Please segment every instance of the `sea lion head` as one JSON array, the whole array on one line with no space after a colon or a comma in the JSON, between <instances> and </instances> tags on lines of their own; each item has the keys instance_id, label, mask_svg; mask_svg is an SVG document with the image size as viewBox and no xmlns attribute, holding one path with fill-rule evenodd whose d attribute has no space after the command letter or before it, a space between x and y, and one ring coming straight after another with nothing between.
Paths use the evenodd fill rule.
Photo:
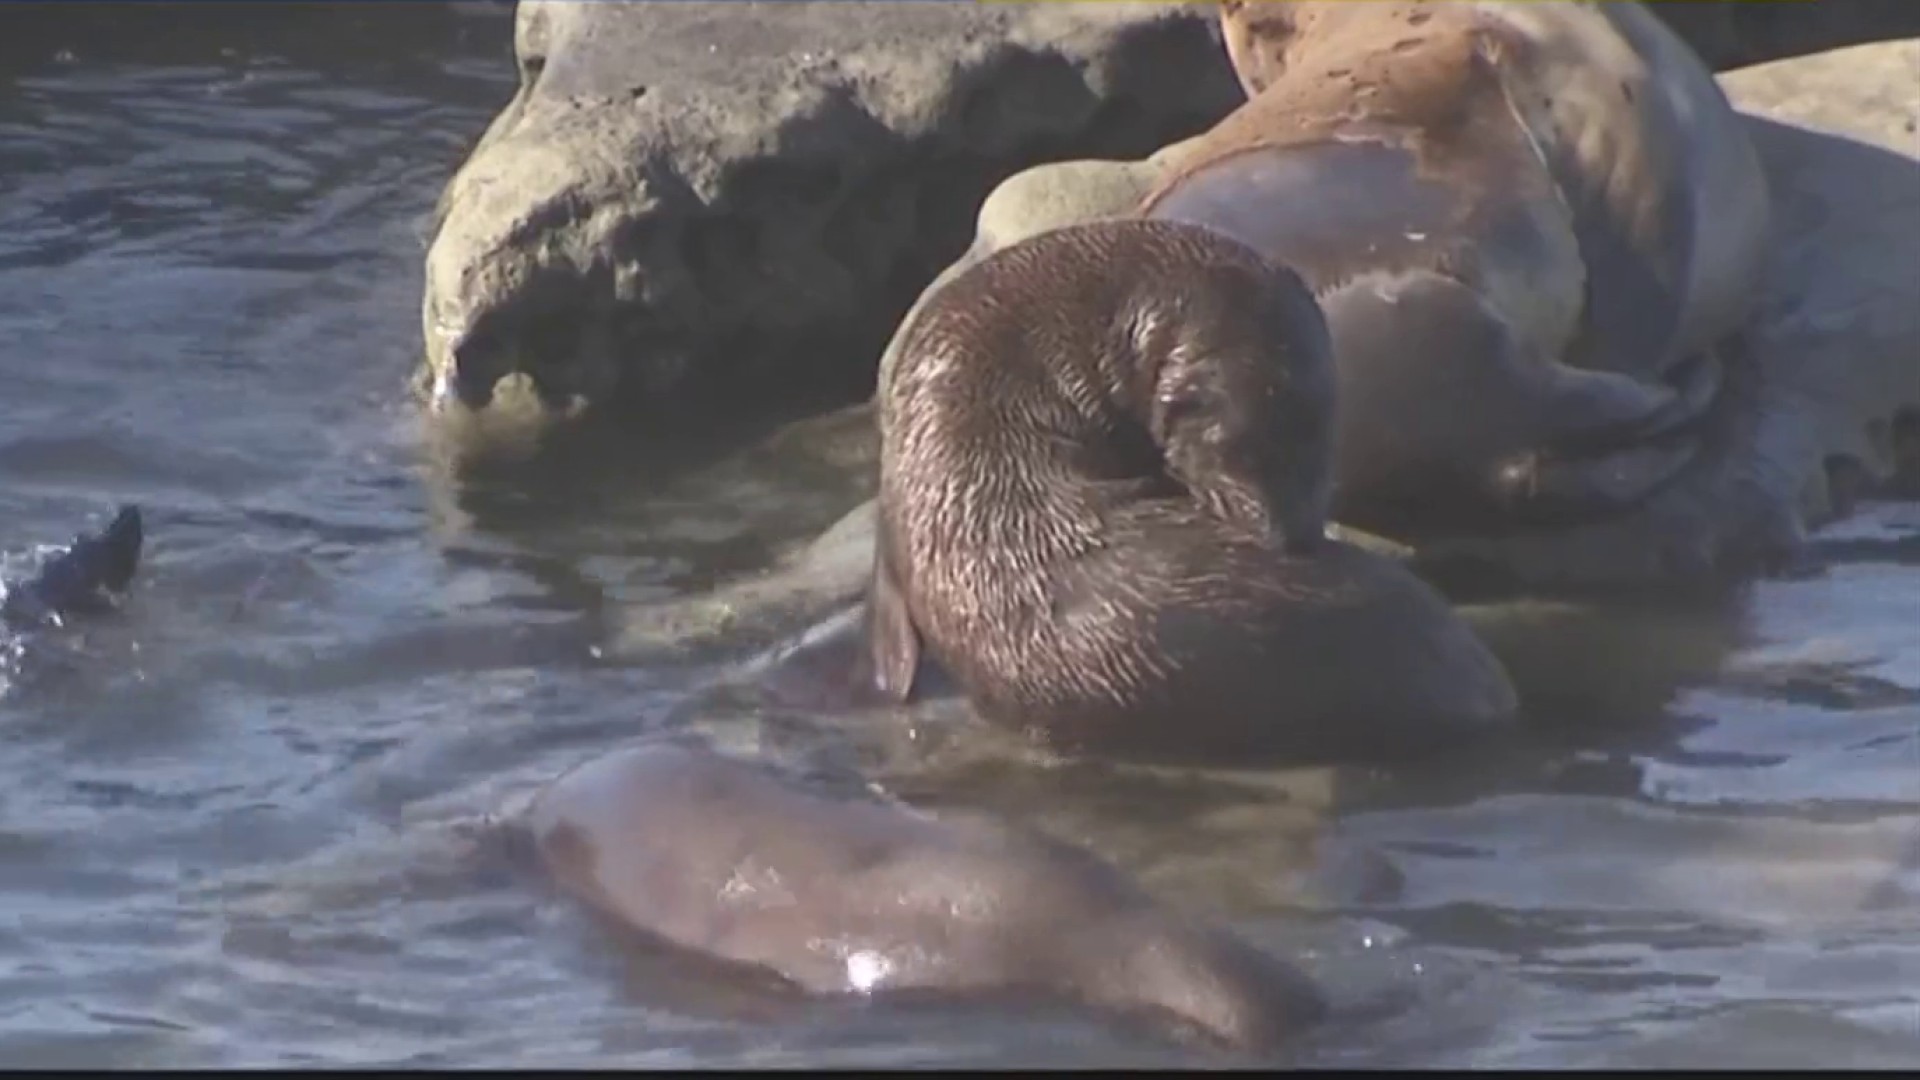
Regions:
<instances>
[{"instance_id":1,"label":"sea lion head","mask_svg":"<svg viewBox=\"0 0 1920 1080\"><path fill-rule=\"evenodd\" d=\"M1090 998L1120 1011L1154 1012L1177 1019L1188 1032L1209 1043L1255 1054L1274 1053L1303 1031L1327 1019L1331 1006L1307 973L1226 930L1153 909L1132 920L1116 920L1116 929L1126 930L1125 937L1105 943L1109 950L1099 978L1089 979Z\"/></svg>"},{"instance_id":2,"label":"sea lion head","mask_svg":"<svg viewBox=\"0 0 1920 1080\"><path fill-rule=\"evenodd\" d=\"M1336 380L1327 325L1305 284L1290 268L1264 263L1252 270L1239 261L1204 265L1146 289L1124 313L1134 355L1155 374L1144 412L1148 433L1160 448L1165 470L1222 519L1247 518L1256 502L1276 508L1280 520L1267 522L1281 531L1289 548L1306 551L1324 536L1331 485Z\"/></svg>"}]
</instances>

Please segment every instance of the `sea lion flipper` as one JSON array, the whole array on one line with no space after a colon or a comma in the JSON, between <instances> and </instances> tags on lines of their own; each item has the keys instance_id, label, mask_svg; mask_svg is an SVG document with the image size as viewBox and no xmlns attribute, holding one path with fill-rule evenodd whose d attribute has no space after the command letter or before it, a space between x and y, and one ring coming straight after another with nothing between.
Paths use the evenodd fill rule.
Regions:
<instances>
[{"instance_id":1,"label":"sea lion flipper","mask_svg":"<svg viewBox=\"0 0 1920 1080\"><path fill-rule=\"evenodd\" d=\"M1677 370L1671 383L1656 383L1621 373L1587 371L1555 363L1538 368L1541 412L1559 432L1537 450L1511 458L1494 472L1509 499L1527 502L1543 513L1577 516L1620 511L1638 503L1692 462L1701 447L1702 425L1721 389L1719 362L1709 357Z\"/></svg>"},{"instance_id":2,"label":"sea lion flipper","mask_svg":"<svg viewBox=\"0 0 1920 1080\"><path fill-rule=\"evenodd\" d=\"M1542 415L1554 432L1553 449L1570 454L1599 452L1611 448L1682 433L1698 425L1716 402L1723 382L1721 361L1711 352L1692 357L1658 381L1626 373L1590 370L1560 363L1543 364L1535 370Z\"/></svg>"},{"instance_id":3,"label":"sea lion flipper","mask_svg":"<svg viewBox=\"0 0 1920 1080\"><path fill-rule=\"evenodd\" d=\"M905 702L911 697L921 656L921 640L886 553L886 545L883 536L876 544L873 575L866 601L867 627L873 686L895 702Z\"/></svg>"},{"instance_id":4,"label":"sea lion flipper","mask_svg":"<svg viewBox=\"0 0 1920 1080\"><path fill-rule=\"evenodd\" d=\"M50 558L33 577L6 589L0 605L0 624L23 625L69 614L103 609L107 604L101 593L125 593L137 569L144 537L138 507L130 504L121 506L114 520L97 534L79 534L66 548Z\"/></svg>"}]
</instances>

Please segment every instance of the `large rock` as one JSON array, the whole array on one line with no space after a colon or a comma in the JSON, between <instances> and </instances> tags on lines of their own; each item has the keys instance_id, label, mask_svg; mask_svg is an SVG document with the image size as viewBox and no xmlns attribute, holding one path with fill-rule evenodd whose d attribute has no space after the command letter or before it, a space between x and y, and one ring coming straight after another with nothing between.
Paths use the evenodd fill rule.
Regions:
<instances>
[{"instance_id":1,"label":"large rock","mask_svg":"<svg viewBox=\"0 0 1920 1080\"><path fill-rule=\"evenodd\" d=\"M706 393L779 395L837 378L857 397L894 322L926 282L965 245L980 198L1000 179L1026 165L1066 157L1137 157L1224 114L1239 96L1208 21L1179 4L773 3L576 3L524 0L516 30L523 85L448 187L427 265L423 321L430 367L440 387L482 398L501 375L532 369L546 406L601 400L619 390L671 407Z\"/></svg>"},{"instance_id":2,"label":"large rock","mask_svg":"<svg viewBox=\"0 0 1920 1080\"><path fill-rule=\"evenodd\" d=\"M701 397L723 403L823 389L850 401L868 388L880 346L922 286L964 248L976 207L995 182L1035 163L1075 158L1132 159L1211 124L1239 101L1207 3L594 3L524 0L517 14L521 87L447 188L426 272L424 386L463 390L481 401L500 376L524 370L538 377L507 382L536 421L577 403L625 398L673 411ZM1725 2L1654 5L1716 68L1863 39L1920 33L1920 4L1909 0L1825 0L1814 4Z\"/></svg>"}]
</instances>

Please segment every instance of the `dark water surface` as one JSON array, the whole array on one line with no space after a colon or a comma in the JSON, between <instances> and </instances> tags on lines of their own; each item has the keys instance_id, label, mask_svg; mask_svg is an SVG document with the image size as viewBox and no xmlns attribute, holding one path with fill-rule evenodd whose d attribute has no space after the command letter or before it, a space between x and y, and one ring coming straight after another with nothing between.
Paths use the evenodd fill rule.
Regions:
<instances>
[{"instance_id":1,"label":"dark water surface","mask_svg":"<svg viewBox=\"0 0 1920 1080\"><path fill-rule=\"evenodd\" d=\"M695 667L600 660L610 607L699 586L826 522L852 499L846 483L767 468L714 483L667 483L616 457L576 485L455 486L434 464L404 385L417 351L421 241L435 194L512 86L505 25L494 19L304 19L238 33L209 18L149 40L11 47L0 70L0 563L16 568L129 499L148 509L149 558L132 600L117 616L8 647L0 714L0 1060L10 1066L1157 1064L1182 1053L1075 1014L765 1001L627 948L487 849L476 820L576 760L681 712ZM1220 913L1323 976L1351 1014L1302 1049L1302 1060L1340 1064L1920 1066L1920 510L1876 506L1834 543L1843 561L1822 579L1760 585L1737 611L1737 644L1717 675L1641 715L1411 772L1225 778L1070 767L932 772L899 785L930 800L984 803L1043 822L1122 861L1170 900ZM1319 877L1301 875L1306 850L1341 853Z\"/></svg>"}]
</instances>

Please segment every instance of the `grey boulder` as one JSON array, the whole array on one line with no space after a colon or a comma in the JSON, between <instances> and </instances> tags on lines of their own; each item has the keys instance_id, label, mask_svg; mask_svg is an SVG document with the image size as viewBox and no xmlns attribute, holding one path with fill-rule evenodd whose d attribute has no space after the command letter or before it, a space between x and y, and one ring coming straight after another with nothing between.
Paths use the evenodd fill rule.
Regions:
<instances>
[{"instance_id":1,"label":"grey boulder","mask_svg":"<svg viewBox=\"0 0 1920 1080\"><path fill-rule=\"evenodd\" d=\"M1065 157L1138 157L1223 115L1240 97L1210 23L1187 5L1163 3L1039 4L791 2L586 3L523 0L515 29L522 85L446 189L427 262L422 316L432 400L487 405L498 387L548 415L620 398L674 408L707 394L729 401L838 387L849 401L870 385L873 359L920 288L966 244L981 196L1023 166Z\"/></svg>"},{"instance_id":2,"label":"grey boulder","mask_svg":"<svg viewBox=\"0 0 1920 1080\"><path fill-rule=\"evenodd\" d=\"M1535 536L1458 542L1441 551L1401 551L1416 563L1477 558L1498 564L1523 583L1617 584L1646 577L1659 548L1655 534L1688 528L1687 519L1737 530L1754 507L1789 502L1816 523L1846 510L1829 478L1855 472L1868 490L1910 490L1920 477L1920 259L1920 39L1858 46L1761 65L1719 76L1735 105L1748 115L1776 203L1773 248L1750 342L1766 372L1765 409L1706 489L1676 493L1653 513ZM871 554L871 511L863 505L821 538L764 575L662 607L628 612L615 651L673 641L711 641L766 623L788 628L860 595ZM1137 161L1067 161L1034 167L1007 179L982 202L973 245L942 276L941 281L985 254L1044 229L1127 212L1180 145ZM1346 537L1392 551L1391 544L1350 534Z\"/></svg>"}]
</instances>

